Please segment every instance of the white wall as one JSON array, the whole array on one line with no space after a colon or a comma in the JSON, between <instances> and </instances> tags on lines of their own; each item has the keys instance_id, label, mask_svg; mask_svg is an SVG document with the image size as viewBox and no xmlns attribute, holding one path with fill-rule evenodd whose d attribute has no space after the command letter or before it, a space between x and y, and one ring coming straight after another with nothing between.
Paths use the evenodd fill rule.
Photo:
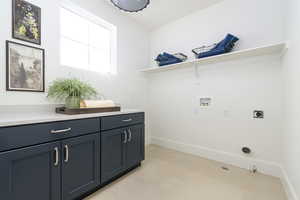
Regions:
<instances>
[{"instance_id":1,"label":"white wall","mask_svg":"<svg viewBox=\"0 0 300 200\"><path fill-rule=\"evenodd\" d=\"M199 77L195 76L192 68L165 72L149 76L150 99L150 128L153 142L178 149L238 165L245 168L252 164L256 164L259 170L265 173L280 176L279 164L282 160L281 144L282 138L281 132L282 96L282 72L280 56L274 55L209 65L199 68ZM166 51L173 53L182 52L192 57L191 49L220 40L228 33L233 33L241 38L237 49L242 49L283 42L283 33L284 15L282 7L284 1L278 0L254 0L250 1L234 0L227 0L208 8L192 14L160 28L151 34L151 61L159 52ZM199 109L199 97L213 97L213 105L207 109ZM265 110L265 120L254 120L251 113L257 109ZM241 148L244 144L251 147L254 153L250 158L242 155Z\"/></svg>"},{"instance_id":2,"label":"white wall","mask_svg":"<svg viewBox=\"0 0 300 200\"><path fill-rule=\"evenodd\" d=\"M137 73L139 66L145 66L148 62L149 40L149 34L134 22L121 15L119 11L108 5L107 2L99 0L74 0L73 2L96 15L117 26L118 44L117 48L118 52L118 74L115 76L105 76L92 72L74 69L60 66L59 57L59 12L60 0L53 0L49 1L41 0L31 0L30 2L34 3L42 8L42 46L46 51L46 88L50 82L58 77L78 77L85 81L89 81L95 87L108 98L112 99L118 103L121 103L124 108L144 108L146 98L143 94L146 82L146 80ZM21 41L11 39L11 0L2 0L0 8L0 24L2 28L0 36L0 105L39 104L46 104L50 103L46 98L46 93L5 92L5 40L12 40L17 42Z\"/></svg>"},{"instance_id":3,"label":"white wall","mask_svg":"<svg viewBox=\"0 0 300 200\"><path fill-rule=\"evenodd\" d=\"M283 9L282 9L284 1L280 0L253 0L249 1L237 0L225 0L206 9L198 11L160 28L152 33L151 48L151 63L154 64L153 60L157 55L163 51L167 51L172 53L183 52L191 58L195 58L191 50L191 49L205 45L212 44L219 41L224 38L227 33L231 33L237 35L241 39L236 49L244 49L278 42L282 42L283 34L283 29L282 29L284 21L283 16Z\"/></svg>"},{"instance_id":4,"label":"white wall","mask_svg":"<svg viewBox=\"0 0 300 200\"><path fill-rule=\"evenodd\" d=\"M300 104L299 106L300 98L300 81L299 77L300 73L300 63L299 59L300 45L300 20L300 2L297 0L290 0L286 1L288 5L286 23L286 37L289 41L289 49L283 61L285 82L285 100L284 105L285 115L284 138L284 168L286 175L285 179L287 186L290 190L289 191L290 199L297 200L300 198L300 161L299 157L300 153L300 122Z\"/></svg>"}]
</instances>

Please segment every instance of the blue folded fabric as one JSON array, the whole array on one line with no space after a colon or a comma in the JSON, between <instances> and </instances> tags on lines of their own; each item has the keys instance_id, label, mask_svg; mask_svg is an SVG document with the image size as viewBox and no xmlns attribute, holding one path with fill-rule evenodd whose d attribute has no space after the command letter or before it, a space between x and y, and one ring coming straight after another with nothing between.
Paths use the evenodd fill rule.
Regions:
<instances>
[{"instance_id":1,"label":"blue folded fabric","mask_svg":"<svg viewBox=\"0 0 300 200\"><path fill-rule=\"evenodd\" d=\"M233 48L235 44L235 43L240 39L235 36L231 34L228 34L225 39L220 42L212 49L210 51L201 53L196 56L197 58L201 58L213 56L222 54L230 52Z\"/></svg>"},{"instance_id":2,"label":"blue folded fabric","mask_svg":"<svg viewBox=\"0 0 300 200\"><path fill-rule=\"evenodd\" d=\"M155 60L156 61L157 61L159 66L163 66L167 65L174 64L178 63L183 62L183 61L171 54L164 52L163 54L159 54Z\"/></svg>"},{"instance_id":3,"label":"blue folded fabric","mask_svg":"<svg viewBox=\"0 0 300 200\"><path fill-rule=\"evenodd\" d=\"M171 59L167 61L163 61L159 62L159 66L162 66L174 64L182 62L184 62L180 60L180 61L173 59Z\"/></svg>"}]
</instances>

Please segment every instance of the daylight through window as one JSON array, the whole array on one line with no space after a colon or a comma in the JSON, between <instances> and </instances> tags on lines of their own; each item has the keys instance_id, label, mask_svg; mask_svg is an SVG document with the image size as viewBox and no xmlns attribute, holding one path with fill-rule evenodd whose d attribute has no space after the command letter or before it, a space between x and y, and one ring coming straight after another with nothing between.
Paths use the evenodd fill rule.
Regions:
<instances>
[{"instance_id":1,"label":"daylight through window","mask_svg":"<svg viewBox=\"0 0 300 200\"><path fill-rule=\"evenodd\" d=\"M61 15L61 65L70 67L74 67L86 70L96 71L102 73L116 73L115 60L115 54L114 56L115 48L115 28L111 25L104 24L102 20L98 19L90 14L79 13L71 9L63 7L60 9Z\"/></svg>"}]
</instances>

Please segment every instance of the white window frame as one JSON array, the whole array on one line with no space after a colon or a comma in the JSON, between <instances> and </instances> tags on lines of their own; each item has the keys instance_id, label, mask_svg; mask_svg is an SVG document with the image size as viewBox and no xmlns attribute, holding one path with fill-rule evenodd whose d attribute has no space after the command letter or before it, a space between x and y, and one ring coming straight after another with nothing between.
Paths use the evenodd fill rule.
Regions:
<instances>
[{"instance_id":1,"label":"white window frame","mask_svg":"<svg viewBox=\"0 0 300 200\"><path fill-rule=\"evenodd\" d=\"M110 61L111 65L110 66L110 70L109 74L117 74L117 27L114 25L104 20L99 17L80 7L72 2L68 0L63 0L61 3L60 8L62 8L70 11L77 15L94 23L98 25L103 27L111 32L110 49ZM61 66L74 68L76 67L72 66L67 66L62 64L61 53L61 51L59 55L60 57L60 64ZM77 69L83 70L94 71L87 68L85 69L75 68ZM61 43L62 35L60 29L60 45Z\"/></svg>"}]
</instances>

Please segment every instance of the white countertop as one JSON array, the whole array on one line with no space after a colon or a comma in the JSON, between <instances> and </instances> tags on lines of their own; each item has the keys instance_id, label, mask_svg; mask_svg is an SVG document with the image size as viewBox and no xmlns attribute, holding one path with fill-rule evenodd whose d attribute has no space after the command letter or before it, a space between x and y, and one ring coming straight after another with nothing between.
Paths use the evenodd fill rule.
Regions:
<instances>
[{"instance_id":1,"label":"white countertop","mask_svg":"<svg viewBox=\"0 0 300 200\"><path fill-rule=\"evenodd\" d=\"M24 114L18 115L17 114L11 115L0 115L0 127L4 127L15 126L42 123L60 121L73 120L78 119L93 118L107 116L119 115L124 114L128 114L142 112L144 112L140 110L123 110L119 112L95 113L96 114L86 114L72 115L68 115L53 113L45 113L41 114L35 113L29 113L25 115Z\"/></svg>"}]
</instances>

